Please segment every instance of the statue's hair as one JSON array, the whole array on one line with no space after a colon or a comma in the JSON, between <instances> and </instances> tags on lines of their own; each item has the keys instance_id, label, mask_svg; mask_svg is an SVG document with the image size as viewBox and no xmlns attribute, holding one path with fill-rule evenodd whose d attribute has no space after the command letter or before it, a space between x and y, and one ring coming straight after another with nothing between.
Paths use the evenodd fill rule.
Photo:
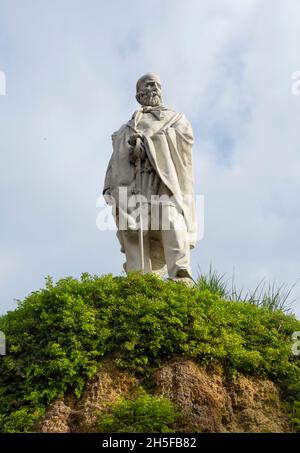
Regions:
<instances>
[{"instance_id":1,"label":"statue's hair","mask_svg":"<svg viewBox=\"0 0 300 453\"><path fill-rule=\"evenodd\" d=\"M144 81L145 80L149 78L155 79L161 83L161 81L158 75L154 73L147 73L139 78L136 84L136 92L139 93L140 89L141 86Z\"/></svg>"}]
</instances>

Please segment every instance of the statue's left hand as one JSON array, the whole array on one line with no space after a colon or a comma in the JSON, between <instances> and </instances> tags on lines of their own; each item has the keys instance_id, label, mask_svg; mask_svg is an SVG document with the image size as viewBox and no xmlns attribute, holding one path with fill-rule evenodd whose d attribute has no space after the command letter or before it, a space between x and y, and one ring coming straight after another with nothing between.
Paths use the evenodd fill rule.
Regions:
<instances>
[{"instance_id":1,"label":"statue's left hand","mask_svg":"<svg viewBox=\"0 0 300 453\"><path fill-rule=\"evenodd\" d=\"M136 134L131 135L128 141L128 144L133 147L137 146L136 145L137 139L141 139L142 138L141 135L136 133Z\"/></svg>"}]
</instances>

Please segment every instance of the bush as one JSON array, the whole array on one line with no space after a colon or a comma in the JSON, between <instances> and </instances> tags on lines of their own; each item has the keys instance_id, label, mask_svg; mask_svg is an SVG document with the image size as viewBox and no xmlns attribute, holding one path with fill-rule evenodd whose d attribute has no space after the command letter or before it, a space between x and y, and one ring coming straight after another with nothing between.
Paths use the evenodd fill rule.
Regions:
<instances>
[{"instance_id":1,"label":"bush","mask_svg":"<svg viewBox=\"0 0 300 453\"><path fill-rule=\"evenodd\" d=\"M171 427L175 420L179 417L180 413L176 407L168 400L162 397L156 397L148 394L141 388L138 395L133 399L122 399L117 403L111 407L111 411L107 414L100 414L98 424L99 432L116 433L159 433L174 432Z\"/></svg>"},{"instance_id":2,"label":"bush","mask_svg":"<svg viewBox=\"0 0 300 453\"><path fill-rule=\"evenodd\" d=\"M224 300L218 295L206 289L192 288L171 281L165 282L153 275L132 274L127 277L113 277L109 275L100 277L83 274L81 280L71 278L61 279L55 286L51 279L47 279L45 288L30 294L15 311L8 313L0 318L0 331L5 332L7 343L7 355L0 357L0 369L2 384L0 390L0 431L28 431L33 423L30 414L42 413L43 408L56 398L61 397L68 391L72 391L79 397L86 382L96 371L104 355L112 355L119 366L139 376L146 377L166 359L181 356L191 357L202 364L221 364L227 373L239 372L270 378L281 386L285 398L292 402L300 397L300 372L299 361L291 355L292 333L300 330L300 322L293 316L244 303ZM21 416L27 418L25 423L20 422ZM28 417L24 415L23 409L27 411Z\"/></svg>"},{"instance_id":3,"label":"bush","mask_svg":"<svg viewBox=\"0 0 300 453\"><path fill-rule=\"evenodd\" d=\"M294 426L295 430L295 431L300 433L300 401L295 401L293 407L293 415L291 420Z\"/></svg>"}]
</instances>

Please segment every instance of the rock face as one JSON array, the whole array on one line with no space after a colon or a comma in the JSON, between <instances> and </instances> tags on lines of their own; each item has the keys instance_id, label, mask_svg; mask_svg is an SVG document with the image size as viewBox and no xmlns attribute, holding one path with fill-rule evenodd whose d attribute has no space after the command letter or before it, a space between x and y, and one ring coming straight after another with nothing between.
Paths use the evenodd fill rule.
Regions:
<instances>
[{"instance_id":1,"label":"rock face","mask_svg":"<svg viewBox=\"0 0 300 453\"><path fill-rule=\"evenodd\" d=\"M180 359L166 364L153 374L154 390L155 395L162 395L178 405L181 410L181 416L174 426L175 432L291 432L288 416L280 399L278 388L270 381L241 375L229 381L224 378L221 369L208 370L196 364L192 361ZM141 383L138 379L117 368L111 360L102 361L102 367L94 377L88 382L82 397L78 400L72 395L66 396L64 400L57 400L52 403L43 419L36 427L37 432L96 432L97 412L107 410L108 403L115 403L120 396L127 398L132 397Z\"/></svg>"},{"instance_id":2,"label":"rock face","mask_svg":"<svg viewBox=\"0 0 300 453\"><path fill-rule=\"evenodd\" d=\"M289 431L288 417L280 400L278 388L269 380L264 380L251 377L240 376L228 382L224 380L221 370L208 371L189 360L187 361L177 361L164 366L156 372L154 377L157 387L156 394L162 394L181 407L182 416L176 425L176 431L181 432L284 432Z\"/></svg>"},{"instance_id":3,"label":"rock face","mask_svg":"<svg viewBox=\"0 0 300 453\"><path fill-rule=\"evenodd\" d=\"M137 388L139 384L138 380L132 376L118 369L111 360L102 362L101 368L87 384L85 389L79 401L72 395L65 397L64 401L60 400L54 401L50 406L43 420L36 426L36 431L48 433L51 432L97 432L96 421L97 423L97 413L106 409L109 403L115 403L120 396L128 398L132 395Z\"/></svg>"},{"instance_id":4,"label":"rock face","mask_svg":"<svg viewBox=\"0 0 300 453\"><path fill-rule=\"evenodd\" d=\"M56 400L49 408L45 417L41 423L37 426L37 431L47 433L47 432L54 433L67 433L71 431L69 424L70 415L73 410L61 400Z\"/></svg>"}]
</instances>

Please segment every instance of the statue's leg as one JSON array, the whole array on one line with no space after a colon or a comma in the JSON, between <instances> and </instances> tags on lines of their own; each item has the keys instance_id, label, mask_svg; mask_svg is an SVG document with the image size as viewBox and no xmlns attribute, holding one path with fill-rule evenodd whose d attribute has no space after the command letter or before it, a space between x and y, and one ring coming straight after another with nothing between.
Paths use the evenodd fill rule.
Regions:
<instances>
[{"instance_id":1,"label":"statue's leg","mask_svg":"<svg viewBox=\"0 0 300 453\"><path fill-rule=\"evenodd\" d=\"M174 211L173 213L170 211L177 209L173 206L169 206L170 212L168 229L162 229L161 234L164 251L169 277L174 278L192 278L192 275L190 267L190 249L187 237L187 232L184 220L182 214L178 214Z\"/></svg>"},{"instance_id":2,"label":"statue's leg","mask_svg":"<svg viewBox=\"0 0 300 453\"><path fill-rule=\"evenodd\" d=\"M161 231L154 231L150 233L150 253L152 272L158 275L162 278L167 274L167 270L166 263L163 246L162 247Z\"/></svg>"},{"instance_id":3,"label":"statue's leg","mask_svg":"<svg viewBox=\"0 0 300 453\"><path fill-rule=\"evenodd\" d=\"M126 263L124 267L127 273L131 271L140 271L140 259L139 242L138 233L134 231L127 230L118 232L122 235L122 243L123 243L126 256ZM149 247L149 235L147 232L144 236L144 267L145 273L151 272L151 265Z\"/></svg>"}]
</instances>

